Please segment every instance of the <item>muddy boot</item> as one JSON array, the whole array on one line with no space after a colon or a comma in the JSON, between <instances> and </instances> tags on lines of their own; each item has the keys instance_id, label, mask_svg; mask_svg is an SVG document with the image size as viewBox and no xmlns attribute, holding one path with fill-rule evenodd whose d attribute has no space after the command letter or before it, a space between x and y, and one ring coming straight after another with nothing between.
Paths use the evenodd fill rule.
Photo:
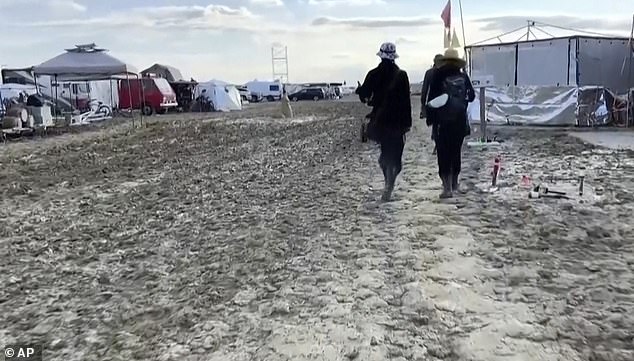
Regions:
<instances>
[{"instance_id":1,"label":"muddy boot","mask_svg":"<svg viewBox=\"0 0 634 361\"><path fill-rule=\"evenodd\" d=\"M386 170L386 176L385 187L384 192L381 199L382 201L387 202L391 200L391 196L394 188L395 180L396 176L394 167L387 167Z\"/></svg>"},{"instance_id":2,"label":"muddy boot","mask_svg":"<svg viewBox=\"0 0 634 361\"><path fill-rule=\"evenodd\" d=\"M452 193L458 193L462 194L465 192L461 189L460 188L460 184L458 180L459 179L459 175L456 175L452 174L451 181L451 189Z\"/></svg>"},{"instance_id":3,"label":"muddy boot","mask_svg":"<svg viewBox=\"0 0 634 361\"><path fill-rule=\"evenodd\" d=\"M443 199L452 198L453 196L451 188L451 178L446 176L441 179L442 181L443 190L439 197L441 199Z\"/></svg>"}]
</instances>

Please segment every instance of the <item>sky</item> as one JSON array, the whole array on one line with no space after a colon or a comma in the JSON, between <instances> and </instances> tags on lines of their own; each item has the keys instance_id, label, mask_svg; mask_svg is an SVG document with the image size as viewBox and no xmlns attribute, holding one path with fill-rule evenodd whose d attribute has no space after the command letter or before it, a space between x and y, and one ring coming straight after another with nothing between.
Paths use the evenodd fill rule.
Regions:
<instances>
[{"instance_id":1,"label":"sky","mask_svg":"<svg viewBox=\"0 0 634 361\"><path fill-rule=\"evenodd\" d=\"M289 82L345 81L353 84L378 63L377 51L382 42L390 41L396 44L399 55L398 65L409 73L411 82L421 80L435 53L443 51L443 23L439 16L448 0L0 0L0 67L27 67L44 62L76 44L94 43L109 50L110 54L142 70L157 62L178 67L185 77L202 81L217 79L239 84L255 79L272 80L272 44L283 44L288 50ZM528 19L564 27L621 36L629 36L634 10L634 0L462 0L466 43L471 44L523 26ZM457 28L459 39L463 42L458 1L452 2L452 22ZM540 26L546 33L534 30L537 37L571 35L570 31ZM523 34L518 32L501 38L505 41L516 41Z\"/></svg>"}]
</instances>

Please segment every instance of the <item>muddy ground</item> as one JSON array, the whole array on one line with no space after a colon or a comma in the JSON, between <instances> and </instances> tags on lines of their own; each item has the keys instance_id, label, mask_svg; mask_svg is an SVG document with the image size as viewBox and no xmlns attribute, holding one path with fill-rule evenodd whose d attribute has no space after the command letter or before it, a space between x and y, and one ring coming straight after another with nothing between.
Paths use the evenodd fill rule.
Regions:
<instances>
[{"instance_id":1,"label":"muddy ground","mask_svg":"<svg viewBox=\"0 0 634 361\"><path fill-rule=\"evenodd\" d=\"M277 106L263 105L206 120L186 115L158 117L133 132L125 123L92 131L0 146L0 325L0 344L27 342L45 345L45 360L417 360L541 360L634 361L634 192L634 152L598 149L566 134L567 130L498 129L502 147L464 148L463 194L451 200L437 200L440 189L428 130L418 122L407 140L404 170L391 203L380 203L382 176L377 164L377 146L358 142L359 120L368 110L356 103L295 103L296 121L270 119ZM527 200L528 187L543 181L573 198ZM501 154L503 170L496 190L489 186L493 157ZM578 175L585 175L583 196L578 194Z\"/></svg>"}]
</instances>

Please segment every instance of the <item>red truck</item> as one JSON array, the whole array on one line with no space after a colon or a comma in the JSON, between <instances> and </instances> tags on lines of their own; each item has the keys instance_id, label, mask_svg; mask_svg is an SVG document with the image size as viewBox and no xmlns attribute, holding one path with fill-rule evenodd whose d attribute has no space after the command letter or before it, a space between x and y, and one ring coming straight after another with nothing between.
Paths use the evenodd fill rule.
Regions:
<instances>
[{"instance_id":1,"label":"red truck","mask_svg":"<svg viewBox=\"0 0 634 361\"><path fill-rule=\"evenodd\" d=\"M169 109L176 108L178 105L175 92L165 78L143 78L139 79L121 80L119 84L119 109L140 109L144 115L150 115L154 113L166 113ZM140 84L143 84L143 91L140 90ZM143 101L140 100L143 95Z\"/></svg>"}]
</instances>

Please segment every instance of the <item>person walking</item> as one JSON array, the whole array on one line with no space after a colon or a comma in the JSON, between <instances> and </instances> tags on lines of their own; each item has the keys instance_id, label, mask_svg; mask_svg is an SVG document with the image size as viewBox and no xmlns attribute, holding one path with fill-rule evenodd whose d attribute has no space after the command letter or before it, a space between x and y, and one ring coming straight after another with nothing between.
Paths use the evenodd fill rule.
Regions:
<instances>
[{"instance_id":1,"label":"person walking","mask_svg":"<svg viewBox=\"0 0 634 361\"><path fill-rule=\"evenodd\" d=\"M421 91L421 106L420 119L427 119L426 108L426 104L428 100L428 95L430 83L432 77L434 72L437 68L440 60L443 56L442 54L438 54L434 56L433 63L432 67L428 69L425 73ZM431 137L434 142L434 128L433 126ZM432 154L436 154L437 149L435 144ZM428 127L431 124L427 123Z\"/></svg>"},{"instance_id":2,"label":"person walking","mask_svg":"<svg viewBox=\"0 0 634 361\"><path fill-rule=\"evenodd\" d=\"M462 71L467 62L459 57L457 49L449 48L439 60L438 66L431 78L427 99L432 100L443 94L448 94L447 102L442 107L436 108L426 107L427 125L431 126L437 149L438 171L444 188L439 198L451 198L454 192L459 192L459 176L461 169L461 152L464 139L470 132L467 116L468 103L473 102L475 98L475 91L467 74Z\"/></svg>"},{"instance_id":3,"label":"person walking","mask_svg":"<svg viewBox=\"0 0 634 361\"><path fill-rule=\"evenodd\" d=\"M402 169L402 156L406 138L405 134L411 129L412 121L410 91L410 85L407 72L399 68L394 61L398 58L395 45L389 42L382 44L377 55L381 60L378 66L368 72L363 83L355 91L362 102L372 106L372 111L368 116L370 120L367 127L368 138L379 143L381 151L379 159L379 164L383 172L385 185L382 201L390 201L396 180Z\"/></svg>"}]
</instances>

